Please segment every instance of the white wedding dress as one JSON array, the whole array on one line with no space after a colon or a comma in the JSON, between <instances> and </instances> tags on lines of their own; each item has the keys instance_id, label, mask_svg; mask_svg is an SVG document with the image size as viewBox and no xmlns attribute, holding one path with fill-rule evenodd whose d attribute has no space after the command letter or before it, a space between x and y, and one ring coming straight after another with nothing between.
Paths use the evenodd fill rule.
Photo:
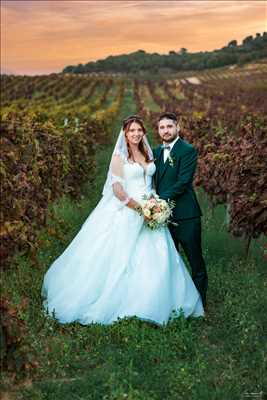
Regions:
<instances>
[{"instance_id":1,"label":"white wedding dress","mask_svg":"<svg viewBox=\"0 0 267 400\"><path fill-rule=\"evenodd\" d=\"M133 210L124 205L115 197L103 196L99 203L86 220L78 233L66 249L53 263L45 275L42 290L45 310L60 322L65 323L76 321L86 325L92 323L110 324L119 318L135 316L141 319L159 324L166 324L171 317L180 315L181 310L185 317L204 315L201 298L182 259L178 254L171 236L167 228L163 227L157 230L152 231L144 225L143 217ZM133 198L141 203L143 194L152 191L152 176L155 172L155 163L149 163L146 172L140 164L125 162L123 166L126 193Z\"/></svg>"}]
</instances>

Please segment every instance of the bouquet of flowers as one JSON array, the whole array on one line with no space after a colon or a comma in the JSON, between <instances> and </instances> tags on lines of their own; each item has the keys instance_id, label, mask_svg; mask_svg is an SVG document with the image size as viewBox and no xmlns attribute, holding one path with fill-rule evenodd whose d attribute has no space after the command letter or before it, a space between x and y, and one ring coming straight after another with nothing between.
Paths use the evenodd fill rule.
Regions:
<instances>
[{"instance_id":1,"label":"bouquet of flowers","mask_svg":"<svg viewBox=\"0 0 267 400\"><path fill-rule=\"evenodd\" d=\"M148 195L144 195L143 198L145 201L142 206L142 213L145 218L145 223L148 228L152 230L155 230L163 226L167 226L168 223L170 223L170 218L172 214L172 210L176 204L172 201L168 202L162 199L154 192L153 192Z\"/></svg>"}]
</instances>

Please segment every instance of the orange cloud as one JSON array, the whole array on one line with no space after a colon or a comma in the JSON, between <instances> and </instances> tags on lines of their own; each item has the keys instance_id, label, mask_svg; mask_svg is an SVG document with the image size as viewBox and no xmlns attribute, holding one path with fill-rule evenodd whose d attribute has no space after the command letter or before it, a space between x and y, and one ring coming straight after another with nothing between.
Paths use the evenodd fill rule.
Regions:
<instances>
[{"instance_id":1,"label":"orange cloud","mask_svg":"<svg viewBox=\"0 0 267 400\"><path fill-rule=\"evenodd\" d=\"M267 30L267 13L265 1L116 1L11 1L3 0L1 6L2 37L1 42L2 53L1 60L2 68L23 74L35 74L55 72L61 71L66 65L84 63L111 55L126 53L141 49L151 52L165 53L185 47L190 51L212 50L223 46L233 39L240 41L248 35Z\"/></svg>"}]
</instances>

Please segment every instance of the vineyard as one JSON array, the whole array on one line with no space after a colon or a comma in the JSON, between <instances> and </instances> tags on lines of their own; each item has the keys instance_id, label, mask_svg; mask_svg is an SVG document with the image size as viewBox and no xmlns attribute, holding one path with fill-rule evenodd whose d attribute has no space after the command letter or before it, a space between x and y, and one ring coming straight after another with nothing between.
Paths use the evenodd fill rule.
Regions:
<instances>
[{"instance_id":1,"label":"vineyard","mask_svg":"<svg viewBox=\"0 0 267 400\"><path fill-rule=\"evenodd\" d=\"M94 177L95 167L95 145L109 143L111 139L109 126L119 111L124 91L124 81L116 82L109 78L101 79L82 78L59 76L48 77L3 77L4 96L2 105L1 128L1 142L3 158L1 162L2 197L2 222L0 255L7 260L15 251L31 248L36 239L34 233L38 224L45 223L47 205L65 192L77 197L82 183Z\"/></svg>"},{"instance_id":2,"label":"vineyard","mask_svg":"<svg viewBox=\"0 0 267 400\"><path fill-rule=\"evenodd\" d=\"M144 117L153 145L159 143L156 121L159 113L166 110L175 112L180 118L181 136L198 148L199 156L195 185L207 201L206 208L215 222L217 209L222 213L230 240L236 237L244 243L244 261L249 255L252 242L256 240L260 247L262 266L266 259L267 209L267 63L263 62L239 67L230 67L191 73L183 72L164 77L151 78L131 77L113 74L53 74L46 76L1 76L2 89L1 110L1 157L0 161L1 201L0 256L2 260L2 283L12 282L17 265L17 257L28 257L33 272L25 267L28 275L33 273L39 283L44 270L40 258L40 246L46 242L39 233L45 228L51 237L67 245L62 233L50 227L51 219L59 226L64 226L64 220L54 216L51 207L65 197L77 203L84 197L84 186L91 206L99 199L102 182L97 180L95 176L105 174L114 140L119 130L121 120L134 111ZM23 337L30 334L33 315L36 320L38 335L50 336L49 329L58 330L59 334L80 335L73 325L70 330L47 324L37 315L40 311L39 289L25 283L20 283L22 290L12 284L4 290L1 302L3 343L2 365L9 378L14 369L24 375L40 367L38 357L27 354L31 344L23 342ZM116 327L108 333L111 341L123 334ZM159 398L140 395L133 390L131 400ZM85 331L76 339L85 345ZM28 296L25 285L30 286L35 294ZM29 301L37 303L27 315ZM19 271L20 281L28 282L28 278ZM123 399L122 393L104 399ZM185 336L187 327L178 325ZM24 398L49 399L54 397L29 397ZM97 326L91 331L100 336ZM223 399L225 394L219 395L213 399ZM125 323L122 327L126 332L129 326ZM133 329L139 328L137 321ZM35 347L40 349L39 341ZM46 260L47 267L51 261Z\"/></svg>"},{"instance_id":3,"label":"vineyard","mask_svg":"<svg viewBox=\"0 0 267 400\"><path fill-rule=\"evenodd\" d=\"M247 241L247 253L251 239L267 233L267 102L266 94L267 86L267 70L254 70L251 74L233 72L216 79L214 73L208 81L205 76L205 82L201 85L201 78L182 79L173 81L166 81L155 84L150 81L143 84L135 82L135 96L141 115L157 124L158 110L166 109L174 111L180 116L182 123L182 136L198 149L200 158L196 185L201 186L209 194L210 200L213 205L221 203L226 204L227 216L229 223L229 231L235 236L243 236ZM144 86L149 90L150 100L144 95ZM144 97L150 107L144 105Z\"/></svg>"}]
</instances>

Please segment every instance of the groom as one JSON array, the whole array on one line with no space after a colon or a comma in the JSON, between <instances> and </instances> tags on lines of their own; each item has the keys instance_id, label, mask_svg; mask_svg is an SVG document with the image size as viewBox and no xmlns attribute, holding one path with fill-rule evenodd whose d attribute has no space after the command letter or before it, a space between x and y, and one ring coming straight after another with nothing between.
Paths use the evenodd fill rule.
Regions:
<instances>
[{"instance_id":1,"label":"groom","mask_svg":"<svg viewBox=\"0 0 267 400\"><path fill-rule=\"evenodd\" d=\"M192 185L193 179L197 164L197 151L193 146L180 138L179 133L180 128L178 122L177 117L174 113L164 112L159 116L158 123L158 132L163 142L162 145L153 150L156 167L156 172L154 176L156 193L163 199L175 201L175 206L173 210L173 219L178 225L169 224L169 229L177 249L181 245L189 261L192 271L192 279L201 296L204 308L206 305L206 294L208 283L207 273L205 263L202 255L201 240L201 217L202 213L194 190Z\"/></svg>"}]
</instances>

